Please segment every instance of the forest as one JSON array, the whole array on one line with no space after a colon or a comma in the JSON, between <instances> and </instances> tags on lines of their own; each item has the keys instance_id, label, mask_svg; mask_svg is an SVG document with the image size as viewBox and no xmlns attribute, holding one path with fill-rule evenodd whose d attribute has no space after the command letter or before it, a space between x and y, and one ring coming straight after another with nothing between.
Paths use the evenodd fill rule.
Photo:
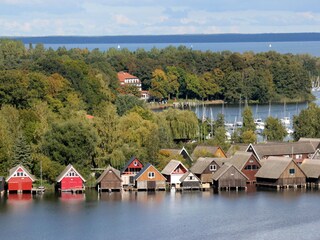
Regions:
<instances>
[{"instance_id":1,"label":"forest","mask_svg":"<svg viewBox=\"0 0 320 240\"><path fill-rule=\"evenodd\" d=\"M46 49L41 44L25 47L22 42L2 39L0 45L0 174L6 177L9 169L19 163L24 164L34 175L39 176L41 165L44 179L51 184L66 165L70 163L76 166L84 176L89 177L91 167L107 167L110 163L113 167L120 168L134 155L144 162L149 162L161 168L169 160L167 156L159 153L160 149L181 147L189 140L197 143L185 145L191 150L196 144L208 141L203 136L209 131L207 125L198 120L194 112L171 109L156 113L149 110L146 103L139 99L136 89L120 87L117 77L117 71L126 71L140 78L143 84L143 89L149 90L154 99L175 98L207 100L219 99L229 102L238 102L241 96L249 101L264 102L288 99L311 100L311 80L319 75L320 67L320 59L307 55L285 55L274 52L259 53L203 52L192 50L184 47L146 50L140 49L132 53L126 49L119 50L113 49L103 52L97 49L90 51L86 49ZM220 144L226 149L223 115L214 123L212 144ZM245 141L255 141L250 134ZM233 141L244 141L240 136Z\"/></svg>"}]
</instances>

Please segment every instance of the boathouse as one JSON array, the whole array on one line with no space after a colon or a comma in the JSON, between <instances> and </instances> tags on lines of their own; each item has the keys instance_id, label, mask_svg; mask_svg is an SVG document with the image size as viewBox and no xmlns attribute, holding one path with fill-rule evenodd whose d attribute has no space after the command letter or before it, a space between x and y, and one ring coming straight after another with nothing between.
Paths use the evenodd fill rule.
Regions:
<instances>
[{"instance_id":1,"label":"boathouse","mask_svg":"<svg viewBox=\"0 0 320 240\"><path fill-rule=\"evenodd\" d=\"M226 158L227 156L226 154L221 147L217 146L199 145L194 149L194 150L191 156L194 160L199 158L200 157L211 157L222 158Z\"/></svg>"},{"instance_id":2,"label":"boathouse","mask_svg":"<svg viewBox=\"0 0 320 240\"><path fill-rule=\"evenodd\" d=\"M246 188L246 183L248 179L241 171L232 164L228 162L226 162L214 173L212 177L213 181L213 185L214 189L218 190L223 189L231 190L232 189L238 190L240 188Z\"/></svg>"},{"instance_id":3,"label":"boathouse","mask_svg":"<svg viewBox=\"0 0 320 240\"><path fill-rule=\"evenodd\" d=\"M19 165L9 170L9 175L6 181L8 184L8 192L13 192L11 191L20 192L24 192L26 191L31 192L32 190L32 186L33 182L37 179L32 175L31 175L27 169L21 165Z\"/></svg>"},{"instance_id":4,"label":"boathouse","mask_svg":"<svg viewBox=\"0 0 320 240\"><path fill-rule=\"evenodd\" d=\"M5 188L5 178L2 176L0 176L0 194L4 192Z\"/></svg>"},{"instance_id":5,"label":"boathouse","mask_svg":"<svg viewBox=\"0 0 320 240\"><path fill-rule=\"evenodd\" d=\"M179 179L180 183L180 188L183 190L197 190L201 188L201 182L199 178L193 173L189 171L188 171Z\"/></svg>"},{"instance_id":6,"label":"boathouse","mask_svg":"<svg viewBox=\"0 0 320 240\"><path fill-rule=\"evenodd\" d=\"M166 179L154 166L149 163L135 176L136 189L141 190L165 190L166 186Z\"/></svg>"},{"instance_id":7,"label":"boathouse","mask_svg":"<svg viewBox=\"0 0 320 240\"><path fill-rule=\"evenodd\" d=\"M120 171L110 166L108 168L104 170L104 171L97 180L97 187L99 192L102 191L106 191L104 190L111 191L118 190L119 192L122 188L122 180L120 175Z\"/></svg>"},{"instance_id":8,"label":"boathouse","mask_svg":"<svg viewBox=\"0 0 320 240\"><path fill-rule=\"evenodd\" d=\"M233 165L244 174L247 178L249 183L253 183L257 180L255 176L258 171L261 167L261 165L253 153L249 152L246 152L238 151L227 161Z\"/></svg>"},{"instance_id":9,"label":"boathouse","mask_svg":"<svg viewBox=\"0 0 320 240\"><path fill-rule=\"evenodd\" d=\"M300 166L300 167L304 173L305 173L307 178L306 179L307 185L313 187L320 187L320 160L318 159L305 159Z\"/></svg>"},{"instance_id":10,"label":"boathouse","mask_svg":"<svg viewBox=\"0 0 320 240\"><path fill-rule=\"evenodd\" d=\"M292 158L284 157L270 157L263 161L261 167L256 175L256 186L274 187L278 188L285 187L289 187L306 186L306 176L304 172L300 168L297 163L294 162Z\"/></svg>"},{"instance_id":11,"label":"boathouse","mask_svg":"<svg viewBox=\"0 0 320 240\"><path fill-rule=\"evenodd\" d=\"M86 189L85 188L84 184L86 181L76 169L70 164L61 172L61 173L56 179L57 185L57 189L63 192L82 192Z\"/></svg>"},{"instance_id":12,"label":"boathouse","mask_svg":"<svg viewBox=\"0 0 320 240\"><path fill-rule=\"evenodd\" d=\"M122 183L124 187L130 186L134 186L135 185L134 178L143 168L144 166L140 160L134 156L133 156L122 169L121 174Z\"/></svg>"},{"instance_id":13,"label":"boathouse","mask_svg":"<svg viewBox=\"0 0 320 240\"><path fill-rule=\"evenodd\" d=\"M181 148L183 149L162 149L158 152L162 155L163 155L167 157L171 157L173 158L179 156L183 157L183 158L187 164L191 164L193 161L192 157L189 154L187 150L183 147Z\"/></svg>"},{"instance_id":14,"label":"boathouse","mask_svg":"<svg viewBox=\"0 0 320 240\"><path fill-rule=\"evenodd\" d=\"M304 160L302 159L310 158L313 156L317 149L315 142L309 141L300 141L298 142L284 142L268 143L250 144L246 151L251 152L256 156L259 161L266 159L271 156L287 157L291 157L293 160L299 164Z\"/></svg>"},{"instance_id":15,"label":"boathouse","mask_svg":"<svg viewBox=\"0 0 320 240\"><path fill-rule=\"evenodd\" d=\"M201 181L203 188L209 188L212 183L212 177L213 173L217 171L222 165L225 159L217 158L211 158L205 157L207 158L199 158L195 163L190 169L190 171L196 175Z\"/></svg>"},{"instance_id":16,"label":"boathouse","mask_svg":"<svg viewBox=\"0 0 320 240\"><path fill-rule=\"evenodd\" d=\"M180 187L180 178L189 170L179 161L175 160L171 160L165 167L161 172L166 179L166 181L170 186L179 187Z\"/></svg>"}]
</instances>

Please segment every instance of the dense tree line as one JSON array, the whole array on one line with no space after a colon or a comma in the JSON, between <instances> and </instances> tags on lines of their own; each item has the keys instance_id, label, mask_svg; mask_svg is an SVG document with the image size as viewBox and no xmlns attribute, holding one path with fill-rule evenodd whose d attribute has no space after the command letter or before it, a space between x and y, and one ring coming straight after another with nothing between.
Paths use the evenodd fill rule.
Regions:
<instances>
[{"instance_id":1,"label":"dense tree line","mask_svg":"<svg viewBox=\"0 0 320 240\"><path fill-rule=\"evenodd\" d=\"M199 121L193 112L169 109L158 113L149 111L145 103L137 98L134 89L120 87L116 76L117 71L127 71L142 79L144 89L149 89L155 98L177 98L222 99L229 101L238 101L239 97L262 102L283 98L308 98L310 93L310 78L318 75L319 60L309 56L282 55L274 52L256 54L250 53L240 54L228 52L219 53L195 51L184 47L146 50L140 49L132 53L125 49L120 50L113 49L103 52L98 50L76 49L67 50L63 47L56 50L46 49L40 44L27 48L20 42L0 39L0 175L7 175L8 169L19 163L25 164L33 174L39 176L41 162L44 178L50 182L54 180L64 166L70 163L79 166L83 174L89 176L90 167L104 167L110 164L116 167L122 167L133 154L144 162L150 162L161 167L168 159L159 153L159 149L164 148L177 147L177 142L191 140L206 141L205 137L210 131L213 136L212 143L221 145L227 149L223 115L209 129L208 124ZM248 120L239 136L241 142L254 141L251 116L248 112ZM195 146L189 145L190 150Z\"/></svg>"}]
</instances>

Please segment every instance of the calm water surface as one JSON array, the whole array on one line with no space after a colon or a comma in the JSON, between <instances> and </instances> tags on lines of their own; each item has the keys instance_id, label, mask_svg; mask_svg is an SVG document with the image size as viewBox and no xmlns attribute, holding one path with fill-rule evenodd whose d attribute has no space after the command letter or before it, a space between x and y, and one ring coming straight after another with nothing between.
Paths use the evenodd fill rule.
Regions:
<instances>
[{"instance_id":1,"label":"calm water surface","mask_svg":"<svg viewBox=\"0 0 320 240\"><path fill-rule=\"evenodd\" d=\"M217 194L210 192L179 193L169 192L148 193L144 192L134 193L104 193L99 197L95 191L86 192L86 195L76 195L66 194L62 196L46 193L41 197L33 197L29 195L12 195L1 197L0 214L0 239L130 239L284 239L315 239L319 238L320 219L318 210L320 193L298 189L279 192L224 192Z\"/></svg>"}]
</instances>

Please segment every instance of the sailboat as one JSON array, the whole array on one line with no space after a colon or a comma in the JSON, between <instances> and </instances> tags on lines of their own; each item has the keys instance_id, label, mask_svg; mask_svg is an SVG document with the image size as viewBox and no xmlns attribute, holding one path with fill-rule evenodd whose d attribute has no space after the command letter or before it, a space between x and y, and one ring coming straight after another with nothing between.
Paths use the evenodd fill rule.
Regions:
<instances>
[{"instance_id":1,"label":"sailboat","mask_svg":"<svg viewBox=\"0 0 320 240\"><path fill-rule=\"evenodd\" d=\"M42 168L42 160L40 163L40 185L37 189L37 193L39 194L43 194L45 191L45 186L44 188L43 183Z\"/></svg>"},{"instance_id":2,"label":"sailboat","mask_svg":"<svg viewBox=\"0 0 320 240\"><path fill-rule=\"evenodd\" d=\"M284 102L284 117L280 119L281 123L286 126L289 126L291 124L290 117L286 116L286 102Z\"/></svg>"}]
</instances>

